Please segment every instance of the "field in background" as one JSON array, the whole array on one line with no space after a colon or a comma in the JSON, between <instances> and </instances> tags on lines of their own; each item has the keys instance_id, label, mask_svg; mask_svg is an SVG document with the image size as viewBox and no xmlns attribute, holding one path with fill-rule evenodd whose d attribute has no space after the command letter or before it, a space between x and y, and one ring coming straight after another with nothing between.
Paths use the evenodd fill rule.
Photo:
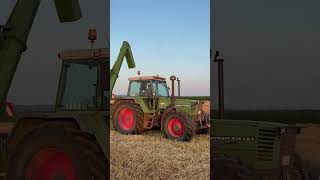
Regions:
<instances>
[{"instance_id":1,"label":"field in background","mask_svg":"<svg viewBox=\"0 0 320 180\"><path fill-rule=\"evenodd\" d=\"M178 98L184 99L199 100L204 100L209 101L210 100L210 96L181 96Z\"/></svg>"},{"instance_id":2,"label":"field in background","mask_svg":"<svg viewBox=\"0 0 320 180\"><path fill-rule=\"evenodd\" d=\"M225 110L224 114L224 118L227 119L249 120L268 121L287 123L293 123L291 124L300 123L319 123L320 125L320 110ZM212 113L214 117L217 117L217 111L214 110L210 112Z\"/></svg>"}]
</instances>

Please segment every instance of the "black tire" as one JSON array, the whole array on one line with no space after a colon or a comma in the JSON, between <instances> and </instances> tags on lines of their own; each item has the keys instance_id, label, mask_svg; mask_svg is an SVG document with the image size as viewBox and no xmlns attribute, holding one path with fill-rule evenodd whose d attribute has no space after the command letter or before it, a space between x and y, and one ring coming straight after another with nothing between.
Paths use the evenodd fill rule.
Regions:
<instances>
[{"instance_id":1,"label":"black tire","mask_svg":"<svg viewBox=\"0 0 320 180\"><path fill-rule=\"evenodd\" d=\"M259 177L255 175L253 170L252 169L248 167L239 160L233 158L223 157L217 158L219 157L214 157L213 159L212 157L210 164L212 171L211 176L211 180L257 180L260 178Z\"/></svg>"},{"instance_id":2,"label":"black tire","mask_svg":"<svg viewBox=\"0 0 320 180\"><path fill-rule=\"evenodd\" d=\"M191 141L191 140L195 133L195 125L191 118L186 114L181 112L175 111L171 111L173 112L169 112L164 118L162 124L162 129L164 132L167 138L174 140L183 141ZM183 124L184 130L181 135L177 136L173 136L171 132L170 134L170 128L169 130L168 124L172 118L178 118L181 122Z\"/></svg>"},{"instance_id":3,"label":"black tire","mask_svg":"<svg viewBox=\"0 0 320 180\"><path fill-rule=\"evenodd\" d=\"M290 159L289 166L285 168L283 168L282 173L282 180L310 180L312 179L309 171L303 164L301 158L297 154L293 154Z\"/></svg>"},{"instance_id":4,"label":"black tire","mask_svg":"<svg viewBox=\"0 0 320 180\"><path fill-rule=\"evenodd\" d=\"M8 180L21 180L26 179L26 173L29 166L30 168L34 155L39 154L40 150L48 149L49 148L61 152L67 156L73 167L77 180L102 180L109 179L109 165L104 155L96 141L92 136L77 129L72 128L54 127L41 127L43 128L36 129L22 140L17 147L17 149L10 157L8 172L7 176ZM43 180L40 178L34 178L42 172L33 171L34 176L30 179L37 180ZM53 173L52 177L57 176L59 173ZM60 163L53 159L53 163L59 164Z\"/></svg>"},{"instance_id":5,"label":"black tire","mask_svg":"<svg viewBox=\"0 0 320 180\"><path fill-rule=\"evenodd\" d=\"M136 104L136 103L129 101L123 101L125 102L120 102L115 108L113 112L112 120L114 129L119 132L123 134L140 134L143 130L143 112L139 105ZM125 109L123 108L127 108L130 109L133 113L133 117L134 121L133 126L129 129L125 129L121 128L121 125L120 125L118 120L121 110Z\"/></svg>"}]
</instances>

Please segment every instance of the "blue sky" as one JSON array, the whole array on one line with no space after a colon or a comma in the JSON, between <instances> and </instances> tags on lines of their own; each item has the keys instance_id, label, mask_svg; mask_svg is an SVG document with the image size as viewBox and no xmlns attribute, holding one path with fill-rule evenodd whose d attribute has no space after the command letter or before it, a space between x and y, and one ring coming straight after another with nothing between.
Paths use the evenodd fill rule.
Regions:
<instances>
[{"instance_id":1,"label":"blue sky","mask_svg":"<svg viewBox=\"0 0 320 180\"><path fill-rule=\"evenodd\" d=\"M181 95L210 95L210 0L163 0L159 1L141 0L134 1L130 0L111 0L110 18L111 66L113 65L123 41L125 40L130 43L136 63L137 68L129 70L125 64L122 68L114 90L114 94L126 94L128 83L128 77L137 75L137 71L140 70L142 75L159 75L167 78L172 75L175 75L181 79Z\"/></svg>"}]
</instances>

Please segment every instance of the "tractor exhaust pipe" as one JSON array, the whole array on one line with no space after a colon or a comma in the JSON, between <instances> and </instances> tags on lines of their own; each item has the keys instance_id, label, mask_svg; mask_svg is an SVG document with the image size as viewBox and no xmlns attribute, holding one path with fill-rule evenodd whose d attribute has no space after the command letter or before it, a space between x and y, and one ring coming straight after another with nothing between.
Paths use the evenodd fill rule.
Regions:
<instances>
[{"instance_id":1,"label":"tractor exhaust pipe","mask_svg":"<svg viewBox=\"0 0 320 180\"><path fill-rule=\"evenodd\" d=\"M219 50L218 52L217 50L213 61L218 63L218 87L219 101L218 108L219 110L218 115L218 119L223 119L224 111L224 88L223 67L223 63L224 59L218 58L219 54Z\"/></svg>"},{"instance_id":2,"label":"tractor exhaust pipe","mask_svg":"<svg viewBox=\"0 0 320 180\"><path fill-rule=\"evenodd\" d=\"M171 91L172 89L171 98L172 99L176 98L175 97L174 92L174 82L176 79L176 77L175 76L171 76L170 79L172 82Z\"/></svg>"},{"instance_id":3,"label":"tractor exhaust pipe","mask_svg":"<svg viewBox=\"0 0 320 180\"><path fill-rule=\"evenodd\" d=\"M178 86L178 97L180 97L180 80L181 79L177 78Z\"/></svg>"},{"instance_id":4,"label":"tractor exhaust pipe","mask_svg":"<svg viewBox=\"0 0 320 180\"><path fill-rule=\"evenodd\" d=\"M94 44L97 39L97 33L96 29L89 29L88 34L88 40L90 41L91 49L91 55L93 58L94 54Z\"/></svg>"}]
</instances>

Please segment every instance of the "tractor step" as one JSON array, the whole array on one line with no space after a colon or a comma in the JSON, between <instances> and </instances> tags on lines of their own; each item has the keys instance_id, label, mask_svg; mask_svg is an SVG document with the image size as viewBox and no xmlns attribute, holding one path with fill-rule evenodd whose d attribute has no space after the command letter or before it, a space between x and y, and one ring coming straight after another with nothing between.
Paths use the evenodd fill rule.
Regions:
<instances>
[{"instance_id":1,"label":"tractor step","mask_svg":"<svg viewBox=\"0 0 320 180\"><path fill-rule=\"evenodd\" d=\"M144 114L144 121L143 128L146 129L151 129L153 127L153 123L154 115L152 114Z\"/></svg>"},{"instance_id":2,"label":"tractor step","mask_svg":"<svg viewBox=\"0 0 320 180\"><path fill-rule=\"evenodd\" d=\"M144 123L143 124L143 128L146 129L150 129L154 127L155 126L160 126L159 121L160 123L160 117L156 115L152 114L144 114L143 119Z\"/></svg>"}]
</instances>

